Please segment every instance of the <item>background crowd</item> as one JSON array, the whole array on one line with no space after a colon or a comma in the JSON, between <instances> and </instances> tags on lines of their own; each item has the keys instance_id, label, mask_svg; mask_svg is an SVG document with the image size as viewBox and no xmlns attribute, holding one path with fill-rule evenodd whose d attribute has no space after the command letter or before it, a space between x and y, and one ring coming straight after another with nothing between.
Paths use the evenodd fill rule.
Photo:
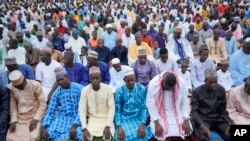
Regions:
<instances>
[{"instance_id":1,"label":"background crowd","mask_svg":"<svg viewBox=\"0 0 250 141\"><path fill-rule=\"evenodd\" d=\"M74 140L95 140L154 141L158 140L175 141L189 140L194 141L229 140L230 124L250 124L250 52L250 0L102 0L25 0L14 1L0 0L0 120L0 141Z\"/></svg>"}]
</instances>

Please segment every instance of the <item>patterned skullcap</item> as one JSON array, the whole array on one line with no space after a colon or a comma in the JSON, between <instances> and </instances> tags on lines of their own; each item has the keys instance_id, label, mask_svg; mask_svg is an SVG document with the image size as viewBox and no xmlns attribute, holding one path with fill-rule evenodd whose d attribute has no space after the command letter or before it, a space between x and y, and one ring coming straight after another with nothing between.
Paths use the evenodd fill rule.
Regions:
<instances>
[{"instance_id":1,"label":"patterned skullcap","mask_svg":"<svg viewBox=\"0 0 250 141\"><path fill-rule=\"evenodd\" d=\"M138 56L148 55L147 54L147 52L145 48L141 48L139 49L138 50Z\"/></svg>"},{"instance_id":2,"label":"patterned skullcap","mask_svg":"<svg viewBox=\"0 0 250 141\"><path fill-rule=\"evenodd\" d=\"M221 59L220 62L220 64L229 64L229 60L227 59Z\"/></svg>"},{"instance_id":3,"label":"patterned skullcap","mask_svg":"<svg viewBox=\"0 0 250 141\"><path fill-rule=\"evenodd\" d=\"M10 65L17 64L16 59L17 58L12 57L14 58L6 58L5 61L5 65Z\"/></svg>"},{"instance_id":4,"label":"patterned skullcap","mask_svg":"<svg viewBox=\"0 0 250 141\"><path fill-rule=\"evenodd\" d=\"M208 78L213 76L217 76L217 74L216 70L212 68L209 68L205 70L204 73L205 78Z\"/></svg>"},{"instance_id":5,"label":"patterned skullcap","mask_svg":"<svg viewBox=\"0 0 250 141\"><path fill-rule=\"evenodd\" d=\"M100 74L101 72L99 67L93 66L89 68L89 74L93 74L98 73Z\"/></svg>"},{"instance_id":6,"label":"patterned skullcap","mask_svg":"<svg viewBox=\"0 0 250 141\"><path fill-rule=\"evenodd\" d=\"M94 51L89 51L87 57L91 58L98 59L98 53Z\"/></svg>"}]
</instances>

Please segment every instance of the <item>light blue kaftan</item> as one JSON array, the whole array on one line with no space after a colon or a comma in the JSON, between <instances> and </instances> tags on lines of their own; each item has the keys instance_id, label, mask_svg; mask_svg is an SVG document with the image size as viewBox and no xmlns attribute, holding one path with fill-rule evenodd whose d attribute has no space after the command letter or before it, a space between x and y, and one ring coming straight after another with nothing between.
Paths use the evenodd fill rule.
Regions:
<instances>
[{"instance_id":1,"label":"light blue kaftan","mask_svg":"<svg viewBox=\"0 0 250 141\"><path fill-rule=\"evenodd\" d=\"M132 90L128 89L125 85L118 88L115 94L115 103L116 109L115 120L116 130L115 137L114 137L117 141L117 132L118 126L121 126L125 133L125 141L148 141L152 136L150 129L149 125L145 128L146 132L146 136L143 138L139 138L138 135L138 130L139 126L143 123L145 124L148 117L149 116L148 111L146 105L146 92L145 87L138 83L137 82Z\"/></svg>"},{"instance_id":2,"label":"light blue kaftan","mask_svg":"<svg viewBox=\"0 0 250 141\"><path fill-rule=\"evenodd\" d=\"M246 54L240 49L233 54L230 59L229 70L231 74L234 84L235 85L240 85L244 83L243 81L246 77L250 75L250 54Z\"/></svg>"},{"instance_id":3,"label":"light blue kaftan","mask_svg":"<svg viewBox=\"0 0 250 141\"><path fill-rule=\"evenodd\" d=\"M66 140L70 139L70 130L73 124L77 124L77 134L75 139L79 141L82 140L82 136L81 127L78 111L78 105L81 93L83 86L74 82L71 82L71 85L69 89L66 89L59 86L53 94L50 102L48 108L48 110L42 122L42 126L45 127L49 135L52 140Z\"/></svg>"}]
</instances>

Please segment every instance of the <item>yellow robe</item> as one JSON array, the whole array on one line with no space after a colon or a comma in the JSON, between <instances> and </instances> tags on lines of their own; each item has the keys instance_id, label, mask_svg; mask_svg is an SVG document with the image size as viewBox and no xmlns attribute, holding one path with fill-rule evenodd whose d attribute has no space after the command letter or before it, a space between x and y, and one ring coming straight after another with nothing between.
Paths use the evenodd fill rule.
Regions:
<instances>
[{"instance_id":1,"label":"yellow robe","mask_svg":"<svg viewBox=\"0 0 250 141\"><path fill-rule=\"evenodd\" d=\"M138 46L136 43L136 42L132 44L128 49L128 61L129 65L130 65L137 60L138 56L138 49L140 49L140 47L143 48L145 48L147 52L148 59L154 61L154 59L153 55L152 50L148 45L147 43L143 42L141 42L141 46Z\"/></svg>"}]
</instances>

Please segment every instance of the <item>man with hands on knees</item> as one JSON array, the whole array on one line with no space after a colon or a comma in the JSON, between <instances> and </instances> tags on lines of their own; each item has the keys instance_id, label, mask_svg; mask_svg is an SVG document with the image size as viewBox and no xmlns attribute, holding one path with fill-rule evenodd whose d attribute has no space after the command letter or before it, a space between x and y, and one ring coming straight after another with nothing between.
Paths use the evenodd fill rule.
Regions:
<instances>
[{"instance_id":1,"label":"man with hands on knees","mask_svg":"<svg viewBox=\"0 0 250 141\"><path fill-rule=\"evenodd\" d=\"M57 82L59 85L55 91L54 92L49 103L47 112L43 120L42 125L42 137L46 140L71 140L69 139L76 140L82 140L82 136L80 120L78 112L78 104L80 99L81 93L81 91L83 87L82 85L75 82L71 82L69 77L64 67L59 67L55 69L56 78Z\"/></svg>"},{"instance_id":2,"label":"man with hands on knees","mask_svg":"<svg viewBox=\"0 0 250 141\"><path fill-rule=\"evenodd\" d=\"M218 85L218 78L216 70L211 68L209 68L204 71L205 79L205 84L202 85L198 87L193 91L191 104L192 108L191 116L193 120L192 121L193 126L194 128L194 132L196 136L199 140L205 141L209 141L211 136L211 129L220 135L225 141L229 141L229 129L230 125L229 125L231 121L228 114L226 110L226 98L225 89L220 85Z\"/></svg>"},{"instance_id":3,"label":"man with hands on knees","mask_svg":"<svg viewBox=\"0 0 250 141\"><path fill-rule=\"evenodd\" d=\"M100 68L95 66L91 66L89 70L89 76L90 84L85 87L82 91L82 92L79 105L79 113L81 122L84 141L91 141L106 140L111 141L114 136L114 125L113 121L114 119L115 109L114 96L112 88L108 85L103 83L101 83L101 75Z\"/></svg>"},{"instance_id":4,"label":"man with hands on knees","mask_svg":"<svg viewBox=\"0 0 250 141\"><path fill-rule=\"evenodd\" d=\"M148 141L152 136L152 134L150 130L150 127L145 125L148 117L148 111L146 105L146 91L143 85L139 84L140 83L135 83L135 76L134 72L132 68L127 68L124 72L124 80L126 84L122 86L116 90L115 98L116 112L115 116L116 132L115 139L119 141L124 141L122 140L131 141Z\"/></svg>"},{"instance_id":5,"label":"man with hands on knees","mask_svg":"<svg viewBox=\"0 0 250 141\"><path fill-rule=\"evenodd\" d=\"M190 109L188 95L188 90L185 84L184 80L177 75L173 72L169 71L166 71L156 76L150 81L148 89L147 98L146 102L151 119L150 127L153 134L156 139L161 140L165 140L169 141L172 140L179 141L183 141L185 137L191 135L192 129L189 119L189 115Z\"/></svg>"},{"instance_id":6,"label":"man with hands on knees","mask_svg":"<svg viewBox=\"0 0 250 141\"><path fill-rule=\"evenodd\" d=\"M10 114L11 118L10 125L7 135L7 140L10 141L29 140L36 141L40 140L40 129L41 124L40 122L44 115L47 106L46 103L44 95L40 83L34 80L29 80L24 78L23 74L18 70L13 70L15 71L10 72L9 77L10 82L11 82L8 87L10 91L11 100L10 101Z\"/></svg>"}]
</instances>

